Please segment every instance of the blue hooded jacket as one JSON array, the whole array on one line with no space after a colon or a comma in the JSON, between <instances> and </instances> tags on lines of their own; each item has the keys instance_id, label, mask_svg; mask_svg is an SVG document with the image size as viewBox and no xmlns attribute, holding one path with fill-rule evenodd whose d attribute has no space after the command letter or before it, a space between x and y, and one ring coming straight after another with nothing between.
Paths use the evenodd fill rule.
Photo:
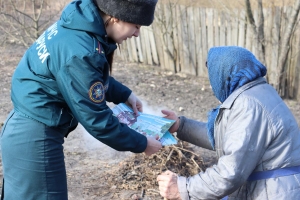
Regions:
<instances>
[{"instance_id":1,"label":"blue hooded jacket","mask_svg":"<svg viewBox=\"0 0 300 200\"><path fill-rule=\"evenodd\" d=\"M47 29L25 53L14 73L12 80L12 88L11 96L15 110L33 119L43 123L51 127L56 127L66 129L68 133L77 126L78 122L82 124L85 129L98 140L119 151L131 151L137 153L145 151L147 143L146 137L125 125L120 123L106 104L106 101L112 102L116 104L126 101L131 93L131 90L117 81L113 78L109 76L109 66L106 56L116 49L116 44L107 39L104 24L97 8L92 0L78 0L70 3L63 11L60 19Z\"/></svg>"}]
</instances>

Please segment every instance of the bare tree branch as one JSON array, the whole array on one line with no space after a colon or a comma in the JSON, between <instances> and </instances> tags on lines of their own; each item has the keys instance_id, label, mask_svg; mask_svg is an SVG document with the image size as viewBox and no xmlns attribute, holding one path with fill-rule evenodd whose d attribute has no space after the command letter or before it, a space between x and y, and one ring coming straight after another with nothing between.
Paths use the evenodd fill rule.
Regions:
<instances>
[{"instance_id":1,"label":"bare tree branch","mask_svg":"<svg viewBox=\"0 0 300 200\"><path fill-rule=\"evenodd\" d=\"M258 2L258 19L257 26L253 15L250 0L245 0L246 9L247 17L253 32L254 37L255 47L258 52L257 57L258 55L258 59L264 64L266 64L265 59L265 48L264 30L264 17L263 13L262 0L257 0Z\"/></svg>"},{"instance_id":2,"label":"bare tree branch","mask_svg":"<svg viewBox=\"0 0 300 200\"><path fill-rule=\"evenodd\" d=\"M2 40L15 41L22 44L27 47L32 44L53 21L54 17L58 17L58 13L62 10L60 9L64 6L62 2L57 8L51 9L47 9L47 0L20 0L16 1L14 0L10 0L2 3L4 5L0 12L0 19L2 23L2 28L1 26L2 33L6 34L6 36L1 37ZM6 41L1 42L5 43Z\"/></svg>"},{"instance_id":3,"label":"bare tree branch","mask_svg":"<svg viewBox=\"0 0 300 200\"><path fill-rule=\"evenodd\" d=\"M265 44L264 39L265 41L264 34L264 18L263 11L262 0L258 0L258 11L259 9L258 16L258 38L260 45L261 43L261 49L259 50L263 51L260 53L262 53L262 57L265 58ZM265 65L265 59L261 60L264 62Z\"/></svg>"},{"instance_id":4,"label":"bare tree branch","mask_svg":"<svg viewBox=\"0 0 300 200\"><path fill-rule=\"evenodd\" d=\"M286 28L283 36L282 39L280 47L280 52L278 62L278 69L277 73L278 77L276 84L276 89L280 94L282 91L281 84L283 83L284 79L284 75L286 71L286 63L288 55L290 48L290 42L293 30L294 30L296 25L300 10L300 0L296 0L291 14L289 17L289 21Z\"/></svg>"},{"instance_id":5,"label":"bare tree branch","mask_svg":"<svg viewBox=\"0 0 300 200\"><path fill-rule=\"evenodd\" d=\"M11 4L11 6L12 6L14 11L24 16L29 18L30 20L34 21L34 19L29 15L23 11L18 10L15 5L12 1L13 0L10 0Z\"/></svg>"}]
</instances>

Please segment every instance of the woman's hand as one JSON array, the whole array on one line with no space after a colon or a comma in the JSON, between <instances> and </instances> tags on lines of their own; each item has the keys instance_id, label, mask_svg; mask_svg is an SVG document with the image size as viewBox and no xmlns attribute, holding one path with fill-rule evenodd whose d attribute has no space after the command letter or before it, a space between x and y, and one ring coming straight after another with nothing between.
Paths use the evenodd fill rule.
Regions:
<instances>
[{"instance_id":1,"label":"woman's hand","mask_svg":"<svg viewBox=\"0 0 300 200\"><path fill-rule=\"evenodd\" d=\"M164 118L171 119L171 120L175 120L175 123L170 127L169 131L172 133L177 132L178 129L180 124L180 120L176 114L174 113L176 112L165 110L161 110L161 112L165 115Z\"/></svg>"},{"instance_id":2,"label":"woman's hand","mask_svg":"<svg viewBox=\"0 0 300 200\"><path fill-rule=\"evenodd\" d=\"M164 172L160 175L158 175L157 179L159 186L160 195L169 200L181 200L181 198L178 187L177 182L177 174L174 173L168 170L165 172Z\"/></svg>"},{"instance_id":3,"label":"woman's hand","mask_svg":"<svg viewBox=\"0 0 300 200\"><path fill-rule=\"evenodd\" d=\"M138 115L138 112L143 112L143 108L142 103L136 96L136 95L132 92L128 98L126 102L126 104L130 106L133 110L136 115Z\"/></svg>"},{"instance_id":4,"label":"woman's hand","mask_svg":"<svg viewBox=\"0 0 300 200\"><path fill-rule=\"evenodd\" d=\"M147 146L144 152L147 156L149 156L159 151L162 147L162 146L161 142L156 139L152 137L147 136Z\"/></svg>"}]
</instances>

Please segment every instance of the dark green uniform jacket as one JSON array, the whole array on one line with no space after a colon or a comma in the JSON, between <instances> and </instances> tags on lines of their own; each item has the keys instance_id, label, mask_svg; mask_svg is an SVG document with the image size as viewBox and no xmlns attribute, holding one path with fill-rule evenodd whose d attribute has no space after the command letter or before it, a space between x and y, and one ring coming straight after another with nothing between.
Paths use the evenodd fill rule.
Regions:
<instances>
[{"instance_id":1,"label":"dark green uniform jacket","mask_svg":"<svg viewBox=\"0 0 300 200\"><path fill-rule=\"evenodd\" d=\"M82 124L85 129L98 140L119 151L130 151L138 153L145 150L147 143L146 137L132 130L125 125L119 123L117 118L112 115L112 112L106 104L106 101L116 103L125 102L131 93L129 89L109 76L109 65L106 58L107 55L116 49L116 44L108 41L103 21L97 9L92 0L73 1L64 9L60 19L45 31L31 47L27 51L20 62L13 76L12 85L12 99L15 110L48 126L68 129L67 133L72 130L77 126L78 122Z\"/></svg>"}]
</instances>

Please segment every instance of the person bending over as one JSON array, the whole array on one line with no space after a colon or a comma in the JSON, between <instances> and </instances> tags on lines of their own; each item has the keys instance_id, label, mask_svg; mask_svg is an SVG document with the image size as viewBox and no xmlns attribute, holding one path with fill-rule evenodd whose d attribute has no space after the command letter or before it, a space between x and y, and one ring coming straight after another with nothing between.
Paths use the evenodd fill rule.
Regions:
<instances>
[{"instance_id":1,"label":"person bending over","mask_svg":"<svg viewBox=\"0 0 300 200\"><path fill-rule=\"evenodd\" d=\"M148 155L155 153L161 148L161 143L153 138L149 138L131 129L127 125L120 123L106 103L111 102L117 104L125 101L135 112L142 111L142 103L130 89L116 80L111 75L114 51L122 42L128 38L139 36L141 26L148 26L153 22L155 7L158 0L75 0L67 5L62 12L60 19L48 28L32 45L26 52L17 67L12 78L11 89L11 97L14 107L3 127L1 137L1 146L4 181L2 199L9 200L68 200L66 171L65 166L63 149L64 137L73 130L79 122L94 138L119 151L130 151L136 153L144 152Z\"/></svg>"}]
</instances>

